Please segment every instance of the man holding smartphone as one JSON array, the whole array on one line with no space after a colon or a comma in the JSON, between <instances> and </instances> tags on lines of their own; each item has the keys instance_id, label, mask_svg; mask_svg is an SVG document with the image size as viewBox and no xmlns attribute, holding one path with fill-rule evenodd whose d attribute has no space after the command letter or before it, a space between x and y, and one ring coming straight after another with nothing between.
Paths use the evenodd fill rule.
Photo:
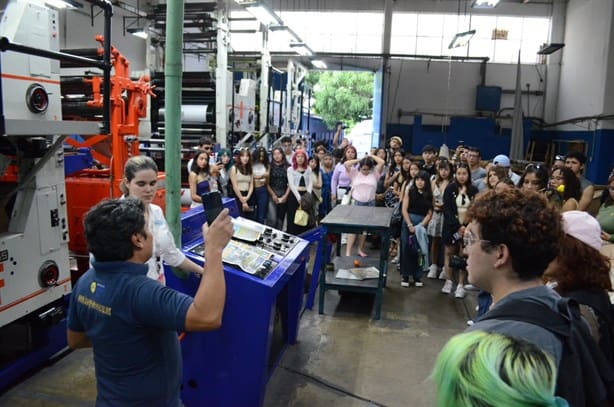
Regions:
<instances>
[{"instance_id":1,"label":"man holding smartphone","mask_svg":"<svg viewBox=\"0 0 614 407\"><path fill-rule=\"evenodd\" d=\"M223 209L211 226L203 225L203 236L206 242L204 257L203 277L194 298L162 285L146 276L148 267L145 263L153 253L153 238L147 225L143 203L135 199L104 200L90 210L83 221L88 249L95 257L92 267L78 281L73 290L69 308L67 336L68 344L71 348L93 347L97 387L96 406L120 406L149 405L181 406L180 393L182 363L177 331L213 331L221 326L226 290L222 261L222 252L232 235L233 229L227 209Z\"/></svg>"}]
</instances>

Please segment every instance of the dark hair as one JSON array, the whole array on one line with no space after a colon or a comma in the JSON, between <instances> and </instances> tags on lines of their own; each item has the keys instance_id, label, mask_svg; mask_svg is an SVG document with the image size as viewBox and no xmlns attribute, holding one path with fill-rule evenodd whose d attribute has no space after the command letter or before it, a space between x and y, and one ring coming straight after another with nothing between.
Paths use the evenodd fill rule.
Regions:
<instances>
[{"instance_id":1,"label":"dark hair","mask_svg":"<svg viewBox=\"0 0 614 407\"><path fill-rule=\"evenodd\" d=\"M414 182L411 184L410 191L418 191L416 184L416 179L421 179L424 181L423 196L427 202L431 202L433 198L432 190L430 180L430 173L424 170L420 170L414 179Z\"/></svg>"},{"instance_id":2,"label":"dark hair","mask_svg":"<svg viewBox=\"0 0 614 407\"><path fill-rule=\"evenodd\" d=\"M481 238L489 241L490 245L505 244L509 249L513 270L521 280L530 280L541 277L549 263L558 255L560 243L563 236L561 216L557 209L548 203L545 197L541 194L531 191L522 192L516 189L512 189L498 193L489 190L477 198L468 209L467 215L473 220L480 224Z\"/></svg>"},{"instance_id":3,"label":"dark hair","mask_svg":"<svg viewBox=\"0 0 614 407\"><path fill-rule=\"evenodd\" d=\"M365 157L363 157L359 162L359 169L363 167L364 166L368 167L370 170L374 168L375 164L375 161L369 156Z\"/></svg>"},{"instance_id":4,"label":"dark hair","mask_svg":"<svg viewBox=\"0 0 614 407\"><path fill-rule=\"evenodd\" d=\"M269 166L269 162L268 155L266 148L262 147L258 147L253 151L252 156L252 164L258 163L262 163L268 171ZM260 157L263 152L265 157L264 160L261 160Z\"/></svg>"},{"instance_id":5,"label":"dark hair","mask_svg":"<svg viewBox=\"0 0 614 407\"><path fill-rule=\"evenodd\" d=\"M394 157L398 154L400 154L402 158L403 161L405 154L404 150L401 148L391 153L389 159L390 157L390 163L388 171L389 175L393 175L397 166L396 161L395 163ZM398 168L401 169L402 167L402 160L401 162L401 166Z\"/></svg>"},{"instance_id":6,"label":"dark hair","mask_svg":"<svg viewBox=\"0 0 614 407\"><path fill-rule=\"evenodd\" d=\"M448 169L449 173L447 181L449 182L452 181L452 168L448 160L441 160L439 164L437 165L437 169L435 181L436 185L439 186L444 181L441 177L439 173L439 170L444 169Z\"/></svg>"},{"instance_id":7,"label":"dark hair","mask_svg":"<svg viewBox=\"0 0 614 407\"><path fill-rule=\"evenodd\" d=\"M201 150L197 150L196 154L194 155L190 170L190 171L200 175L201 171L207 174L211 173L210 172L209 163L209 154L207 151ZM197 161L200 155L204 155L203 154L207 156L207 160L205 162L205 167L202 169L199 167Z\"/></svg>"},{"instance_id":8,"label":"dark hair","mask_svg":"<svg viewBox=\"0 0 614 407\"><path fill-rule=\"evenodd\" d=\"M563 295L571 291L578 290L585 290L594 291L605 290L612 291L612 283L610 277L610 263L608 258L592 247L573 237L567 234L562 238L560 251L557 257L557 261L553 263L547 271L545 277L546 280L555 280L557 283L556 290Z\"/></svg>"},{"instance_id":9,"label":"dark hair","mask_svg":"<svg viewBox=\"0 0 614 407\"><path fill-rule=\"evenodd\" d=\"M567 154L565 158L566 160L571 158L576 159L582 164L584 165L586 163L587 159L586 155L583 153L579 151L572 151Z\"/></svg>"},{"instance_id":10,"label":"dark hair","mask_svg":"<svg viewBox=\"0 0 614 407\"><path fill-rule=\"evenodd\" d=\"M137 233L147 237L145 230L145 208L143 203L139 200L131 198L125 199L111 199L102 201L88 211L84 219L84 232L88 249L94 256L97 261L124 261L133 256L132 236Z\"/></svg>"},{"instance_id":11,"label":"dark hair","mask_svg":"<svg viewBox=\"0 0 614 407\"><path fill-rule=\"evenodd\" d=\"M309 161L314 160L316 163L316 167L313 171L316 175L320 174L320 161L318 156L316 155L311 156L308 161L309 164Z\"/></svg>"},{"instance_id":12,"label":"dark hair","mask_svg":"<svg viewBox=\"0 0 614 407\"><path fill-rule=\"evenodd\" d=\"M467 181L464 185L464 186L468 186L472 184L471 175L471 170L468 164L463 162L459 162L455 167L454 173L456 173L458 169L463 168L467 170L468 176ZM460 188L461 184L454 177L454 181Z\"/></svg>"},{"instance_id":13,"label":"dark hair","mask_svg":"<svg viewBox=\"0 0 614 407\"><path fill-rule=\"evenodd\" d=\"M285 163L287 168L288 164L287 160L285 156L285 153L281 147L276 147L272 149L271 154L271 163L275 163L276 166L277 164L273 158L274 152L276 151L280 152L280 153L282 157L282 163Z\"/></svg>"},{"instance_id":14,"label":"dark hair","mask_svg":"<svg viewBox=\"0 0 614 407\"><path fill-rule=\"evenodd\" d=\"M581 198L582 192L581 185L578 177L574 174L572 170L566 167L561 167L563 168L558 168L563 178L564 191L563 194L563 200L566 201L571 198L578 200Z\"/></svg>"},{"instance_id":15,"label":"dark hair","mask_svg":"<svg viewBox=\"0 0 614 407\"><path fill-rule=\"evenodd\" d=\"M610 175L608 179L606 188L604 189L602 193L604 197L602 200L603 203L606 207L612 205L614 202L610 193L609 188L609 184L613 182L614 180L614 175Z\"/></svg>"},{"instance_id":16,"label":"dark hair","mask_svg":"<svg viewBox=\"0 0 614 407\"><path fill-rule=\"evenodd\" d=\"M203 136L199 138L198 144L199 146L206 145L212 145L213 143L210 137L206 136Z\"/></svg>"},{"instance_id":17,"label":"dark hair","mask_svg":"<svg viewBox=\"0 0 614 407\"><path fill-rule=\"evenodd\" d=\"M518 186L522 188L523 184L524 184L524 180L527 174L535 174L535 175L539 182L539 190L544 190L548 187L549 183L549 171L544 165L530 164L526 167L524 172L519 181Z\"/></svg>"},{"instance_id":18,"label":"dark hair","mask_svg":"<svg viewBox=\"0 0 614 407\"><path fill-rule=\"evenodd\" d=\"M158 169L157 165L153 159L148 156L141 156L133 156L127 160L124 166L124 177L120 183L119 187L121 191L124 195L128 196L129 192L125 182L131 182L134 178L137 172L144 170L152 170L158 174Z\"/></svg>"},{"instance_id":19,"label":"dark hair","mask_svg":"<svg viewBox=\"0 0 614 407\"><path fill-rule=\"evenodd\" d=\"M384 160L386 163L388 159L388 152L385 148L381 147L380 147L376 149L376 156L379 151L383 151L385 155Z\"/></svg>"},{"instance_id":20,"label":"dark hair","mask_svg":"<svg viewBox=\"0 0 614 407\"><path fill-rule=\"evenodd\" d=\"M284 136L280 139L280 143L285 143L290 142L290 143L292 142L292 138L288 136Z\"/></svg>"}]
</instances>

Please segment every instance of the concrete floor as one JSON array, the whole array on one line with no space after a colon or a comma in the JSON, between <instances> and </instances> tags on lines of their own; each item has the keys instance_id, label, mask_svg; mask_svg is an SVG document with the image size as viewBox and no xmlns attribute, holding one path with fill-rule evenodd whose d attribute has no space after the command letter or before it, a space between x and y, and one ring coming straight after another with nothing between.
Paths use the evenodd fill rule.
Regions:
<instances>
[{"instance_id":1,"label":"concrete floor","mask_svg":"<svg viewBox=\"0 0 614 407\"><path fill-rule=\"evenodd\" d=\"M288 347L268 384L264 405L268 407L332 405L337 406L433 406L435 401L434 388L429 378L437 353L450 337L464 330L476 304L475 293L471 293L462 301L440 293L442 280L426 280L423 288L401 288L399 275L391 264L387 287L384 292L381 321L372 320L374 296L350 293L341 296L335 291L327 291L324 316L317 313L317 299L313 310L304 310L299 330L299 341L296 345ZM0 406L31 407L92 406L96 397L92 350L80 350L70 353L32 375L0 396Z\"/></svg>"}]
</instances>

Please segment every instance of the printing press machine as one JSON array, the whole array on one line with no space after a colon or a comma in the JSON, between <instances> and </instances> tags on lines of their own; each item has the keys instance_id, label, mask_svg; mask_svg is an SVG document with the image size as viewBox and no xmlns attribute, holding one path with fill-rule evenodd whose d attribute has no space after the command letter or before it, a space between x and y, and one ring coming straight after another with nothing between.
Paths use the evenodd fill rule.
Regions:
<instances>
[{"instance_id":1,"label":"printing press machine","mask_svg":"<svg viewBox=\"0 0 614 407\"><path fill-rule=\"evenodd\" d=\"M183 358L182 400L186 406L212 405L219 406L262 406L267 383L288 344L294 344L297 339L299 318L303 303L304 283L309 254L309 243L305 240L239 217L234 199L223 198L223 205L230 209L236 233L226 249L223 257L226 261L231 256L236 261L246 260L246 268L252 268L251 273L225 261L224 268L226 283L226 300L221 329L211 332L180 334ZM190 259L198 264L203 264L204 243L201 232L201 226L205 221L205 211L199 207L182 213L182 250ZM198 276L190 275L185 278L174 274L167 266L165 271L168 286L191 295L195 294L200 281ZM239 229L251 231L250 241L240 241L236 236L244 236Z\"/></svg>"}]
</instances>

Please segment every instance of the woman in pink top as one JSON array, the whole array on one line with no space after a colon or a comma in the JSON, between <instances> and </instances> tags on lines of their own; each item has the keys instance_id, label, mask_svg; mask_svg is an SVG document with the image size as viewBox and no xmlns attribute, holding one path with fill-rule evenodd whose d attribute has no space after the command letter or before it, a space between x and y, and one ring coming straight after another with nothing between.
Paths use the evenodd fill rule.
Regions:
<instances>
[{"instance_id":1,"label":"woman in pink top","mask_svg":"<svg viewBox=\"0 0 614 407\"><path fill-rule=\"evenodd\" d=\"M375 197L377 184L386 161L374 155L370 155L360 160L354 159L345 161L344 165L351 179L352 191L352 204L359 206L375 206ZM364 251L364 246L367 235L361 234L359 238L358 256L365 257L369 256ZM350 256L352 248L357 235L350 234L347 239L346 256ZM358 167L353 166L358 162Z\"/></svg>"}]
</instances>

